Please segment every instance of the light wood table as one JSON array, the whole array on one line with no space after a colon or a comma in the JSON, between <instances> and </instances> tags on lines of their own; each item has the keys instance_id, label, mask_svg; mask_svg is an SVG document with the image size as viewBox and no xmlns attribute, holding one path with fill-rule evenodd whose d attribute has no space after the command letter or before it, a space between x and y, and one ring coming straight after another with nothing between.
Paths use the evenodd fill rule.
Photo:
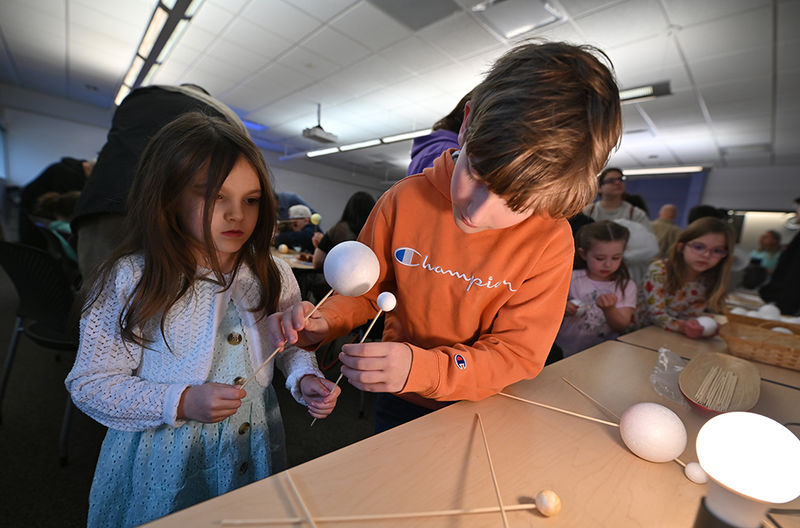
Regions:
<instances>
[{"instance_id":1,"label":"light wood table","mask_svg":"<svg viewBox=\"0 0 800 528\"><path fill-rule=\"evenodd\" d=\"M656 351L662 346L687 359L691 359L701 353L710 351L715 352L728 353L728 348L724 340L717 336L709 339L691 339L679 333L668 331L656 326L651 326L620 336L617 340ZM769 382L788 385L800 391L800 372L759 362L752 362L759 370L762 380ZM800 399L797 405L800 406Z\"/></svg>"},{"instance_id":2,"label":"light wood table","mask_svg":"<svg viewBox=\"0 0 800 528\"><path fill-rule=\"evenodd\" d=\"M288 470L313 517L424 511L498 506L476 414L482 417L504 506L530 502L541 489L553 489L562 497L562 513L549 519L528 510L507 513L510 527L691 527L705 487L688 481L677 462L658 464L639 459L623 445L617 428L552 411L498 395L479 402L462 402ZM693 444L698 430L710 416L657 395L648 380L657 357L651 350L611 340L547 367L533 380L522 381L506 389L511 394L595 417L609 419L600 409L562 381L564 376L618 414L634 403L653 400L674 410L684 421L690 439L682 458L685 462L696 460ZM302 518L303 510L293 494L285 472L166 517L149 525L153 527L218 527L222 519ZM319 526L388 527L502 527L500 513L467 516L340 523L319 523ZM800 421L797 391L782 386L765 384L756 411L784 423ZM785 507L800 508L800 499ZM311 526L297 522L279 526Z\"/></svg>"},{"instance_id":3,"label":"light wood table","mask_svg":"<svg viewBox=\"0 0 800 528\"><path fill-rule=\"evenodd\" d=\"M271 254L273 257L283 259L293 270L314 270L312 262L304 261L299 259L300 253L291 249L286 253L282 253L275 248L271 248Z\"/></svg>"}]
</instances>

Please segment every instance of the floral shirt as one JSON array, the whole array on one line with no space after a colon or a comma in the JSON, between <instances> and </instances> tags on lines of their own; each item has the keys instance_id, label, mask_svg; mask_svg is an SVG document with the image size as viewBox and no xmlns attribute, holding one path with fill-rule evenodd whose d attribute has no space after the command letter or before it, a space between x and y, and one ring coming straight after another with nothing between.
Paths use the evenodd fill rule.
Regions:
<instances>
[{"instance_id":1,"label":"floral shirt","mask_svg":"<svg viewBox=\"0 0 800 528\"><path fill-rule=\"evenodd\" d=\"M653 262L649 266L642 290L644 298L641 304L644 312L642 319L643 324L653 324L669 330L680 332L679 321L700 317L706 308L706 285L700 280L689 281L672 294L665 293L666 273L665 260L661 259Z\"/></svg>"}]
</instances>

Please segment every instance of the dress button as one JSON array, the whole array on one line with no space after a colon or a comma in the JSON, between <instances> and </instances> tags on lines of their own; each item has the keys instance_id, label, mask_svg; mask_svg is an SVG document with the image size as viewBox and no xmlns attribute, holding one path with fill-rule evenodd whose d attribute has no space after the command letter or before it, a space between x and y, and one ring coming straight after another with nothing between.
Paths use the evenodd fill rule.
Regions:
<instances>
[{"instance_id":1,"label":"dress button","mask_svg":"<svg viewBox=\"0 0 800 528\"><path fill-rule=\"evenodd\" d=\"M234 385L238 386L243 384L245 380L245 378L241 376L237 376L233 381L233 385Z\"/></svg>"},{"instance_id":2,"label":"dress button","mask_svg":"<svg viewBox=\"0 0 800 528\"><path fill-rule=\"evenodd\" d=\"M248 468L248 463L246 462L244 462L240 465L239 470L240 474L245 474Z\"/></svg>"},{"instance_id":3,"label":"dress button","mask_svg":"<svg viewBox=\"0 0 800 528\"><path fill-rule=\"evenodd\" d=\"M249 429L251 425L247 422L245 422L240 425L238 432L241 435L245 434Z\"/></svg>"},{"instance_id":4,"label":"dress button","mask_svg":"<svg viewBox=\"0 0 800 528\"><path fill-rule=\"evenodd\" d=\"M242 341L242 335L238 333L234 332L228 334L227 339L228 343L232 345L239 345Z\"/></svg>"}]
</instances>

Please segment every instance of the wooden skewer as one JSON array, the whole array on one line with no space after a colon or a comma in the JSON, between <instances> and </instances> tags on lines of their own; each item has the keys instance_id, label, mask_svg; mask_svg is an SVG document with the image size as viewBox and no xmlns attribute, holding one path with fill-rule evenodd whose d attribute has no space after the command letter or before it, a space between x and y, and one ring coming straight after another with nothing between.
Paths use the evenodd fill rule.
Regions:
<instances>
[{"instance_id":1,"label":"wooden skewer","mask_svg":"<svg viewBox=\"0 0 800 528\"><path fill-rule=\"evenodd\" d=\"M377 316L375 316L366 330L358 344L363 344L369 332L373 327L377 320L383 312L382 310L378 310ZM341 372L335 383L333 390L338 386L343 376ZM318 418L314 418L309 426L313 426L317 419Z\"/></svg>"},{"instance_id":2,"label":"wooden skewer","mask_svg":"<svg viewBox=\"0 0 800 528\"><path fill-rule=\"evenodd\" d=\"M490 471L496 494L500 511L502 518L504 527L508 528L508 522L502 500L491 457L481 417L479 413L476 413L476 417L481 430L482 438L486 453Z\"/></svg>"},{"instance_id":3,"label":"wooden skewer","mask_svg":"<svg viewBox=\"0 0 800 528\"><path fill-rule=\"evenodd\" d=\"M305 514L307 522L313 527L311 528L317 528L317 525L311 515L309 510L298 491L291 477L290 473L286 470L286 476L290 486L296 498L300 504Z\"/></svg>"},{"instance_id":4,"label":"wooden skewer","mask_svg":"<svg viewBox=\"0 0 800 528\"><path fill-rule=\"evenodd\" d=\"M428 517L436 517L495 513L501 510L496 506L465 509L436 510L425 512L392 513L382 514L369 514L338 516L319 516L315 518L317 523L335 523L399 519L408 519ZM261 519L224 519L219 522L221 526L250 526L281 525L303 523L306 519L302 517L287 517L289 518ZM504 506L506 511L528 511L537 509L535 504L508 505Z\"/></svg>"},{"instance_id":5,"label":"wooden skewer","mask_svg":"<svg viewBox=\"0 0 800 528\"><path fill-rule=\"evenodd\" d=\"M276 348L270 356L254 371L252 375L247 378L240 386L242 390L249 382L253 380L258 373L273 359L278 352L284 348L283 344L282 346ZM306 315L303 322L307 321L310 317L334 291L332 288L317 304L310 313Z\"/></svg>"},{"instance_id":6,"label":"wooden skewer","mask_svg":"<svg viewBox=\"0 0 800 528\"><path fill-rule=\"evenodd\" d=\"M530 404L538 406L559 412L573 416L615 427L619 427L619 425L615 423L600 419L577 413L534 401L529 400L503 392L499 392L498 394L506 397Z\"/></svg>"}]
</instances>

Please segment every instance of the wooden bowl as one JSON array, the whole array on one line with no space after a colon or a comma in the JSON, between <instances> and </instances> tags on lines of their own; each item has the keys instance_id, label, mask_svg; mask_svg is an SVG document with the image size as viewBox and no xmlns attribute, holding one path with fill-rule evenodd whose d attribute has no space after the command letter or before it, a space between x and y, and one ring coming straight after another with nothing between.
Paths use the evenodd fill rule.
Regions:
<instances>
[{"instance_id":1,"label":"wooden bowl","mask_svg":"<svg viewBox=\"0 0 800 528\"><path fill-rule=\"evenodd\" d=\"M757 367L750 362L728 354L713 352L707 352L697 356L688 363L681 373L679 379L679 386L682 393L692 404L701 409L712 412L745 411L752 409L758 401L760 393L760 374ZM719 399L702 398L703 393L708 394L709 381L722 380L714 377L728 373L735 375L735 381L729 401L726 405L721 404Z\"/></svg>"}]
</instances>

